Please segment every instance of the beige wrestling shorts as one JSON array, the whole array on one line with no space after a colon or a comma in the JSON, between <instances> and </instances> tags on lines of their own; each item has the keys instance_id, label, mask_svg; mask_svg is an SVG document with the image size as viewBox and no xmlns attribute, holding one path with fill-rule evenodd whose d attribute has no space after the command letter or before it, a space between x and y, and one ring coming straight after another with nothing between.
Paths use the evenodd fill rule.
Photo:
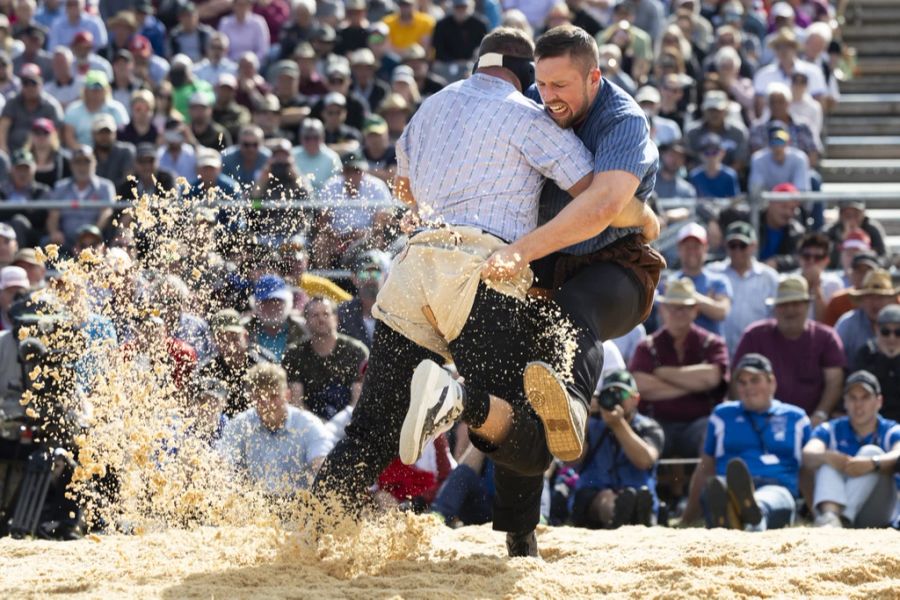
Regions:
<instances>
[{"instance_id":1,"label":"beige wrestling shorts","mask_svg":"<svg viewBox=\"0 0 900 600\"><path fill-rule=\"evenodd\" d=\"M484 264L494 251L507 245L504 241L477 228L454 226L424 231L413 236L404 248L394 259L387 279L372 310L373 316L417 344L451 360L448 344L459 336L471 312ZM531 269L526 267L514 280L501 282L485 281L486 285L499 292L524 300L533 280Z\"/></svg>"}]
</instances>

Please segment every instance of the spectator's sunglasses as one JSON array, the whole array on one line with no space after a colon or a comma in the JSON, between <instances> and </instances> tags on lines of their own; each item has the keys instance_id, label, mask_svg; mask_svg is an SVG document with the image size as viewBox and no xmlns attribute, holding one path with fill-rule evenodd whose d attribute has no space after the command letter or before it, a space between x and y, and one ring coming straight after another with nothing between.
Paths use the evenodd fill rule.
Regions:
<instances>
[{"instance_id":1,"label":"spectator's sunglasses","mask_svg":"<svg viewBox=\"0 0 900 600\"><path fill-rule=\"evenodd\" d=\"M805 252L801 252L800 257L805 260L810 261L819 262L828 258L828 254L823 253Z\"/></svg>"},{"instance_id":2,"label":"spectator's sunglasses","mask_svg":"<svg viewBox=\"0 0 900 600\"><path fill-rule=\"evenodd\" d=\"M732 241L727 243L727 248L730 250L744 250L748 248L748 244L740 241Z\"/></svg>"},{"instance_id":3,"label":"spectator's sunglasses","mask_svg":"<svg viewBox=\"0 0 900 600\"><path fill-rule=\"evenodd\" d=\"M880 334L884 337L891 337L891 336L895 337L900 338L900 328L881 327L879 330Z\"/></svg>"},{"instance_id":4,"label":"spectator's sunglasses","mask_svg":"<svg viewBox=\"0 0 900 600\"><path fill-rule=\"evenodd\" d=\"M357 272L357 277L361 282L368 281L373 281L381 279L382 274L380 270L370 268Z\"/></svg>"}]
</instances>

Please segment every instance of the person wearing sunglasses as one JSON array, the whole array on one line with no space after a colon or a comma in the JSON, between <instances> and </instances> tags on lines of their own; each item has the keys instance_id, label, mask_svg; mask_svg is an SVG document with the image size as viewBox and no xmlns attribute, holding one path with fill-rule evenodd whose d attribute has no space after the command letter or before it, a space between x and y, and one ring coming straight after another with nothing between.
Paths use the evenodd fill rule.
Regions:
<instances>
[{"instance_id":1,"label":"person wearing sunglasses","mask_svg":"<svg viewBox=\"0 0 900 600\"><path fill-rule=\"evenodd\" d=\"M817 515L814 524L819 527L831 527L878 528L887 526L894 516L897 503L897 487L893 476L900 454L900 424L883 416L880 411L887 399L877 378L869 371L859 370L850 375L844 388L843 400L847 415L821 424L812 433L812 438L804 446L802 456L804 466L816 470L814 505Z\"/></svg>"},{"instance_id":2,"label":"person wearing sunglasses","mask_svg":"<svg viewBox=\"0 0 900 600\"><path fill-rule=\"evenodd\" d=\"M881 309L876 320L876 335L873 340L869 340L857 354L853 366L873 373L881 385L884 402L880 412L884 417L895 420L900 420L900 304L891 304Z\"/></svg>"},{"instance_id":3,"label":"person wearing sunglasses","mask_svg":"<svg viewBox=\"0 0 900 600\"><path fill-rule=\"evenodd\" d=\"M56 127L60 126L63 118L63 111L58 101L43 90L43 79L40 68L36 64L28 63L23 66L20 72L21 91L8 100L0 115L0 149L8 154L23 147L26 143L29 135L32 123L39 118L49 119Z\"/></svg>"},{"instance_id":4,"label":"person wearing sunglasses","mask_svg":"<svg viewBox=\"0 0 900 600\"><path fill-rule=\"evenodd\" d=\"M880 312L885 306L898 303L898 289L895 285L889 272L883 269L875 269L866 275L861 285L848 292L857 308L843 315L837 322L835 329L841 338L848 363L852 364L861 348L869 341L875 338L877 329L877 319Z\"/></svg>"},{"instance_id":5,"label":"person wearing sunglasses","mask_svg":"<svg viewBox=\"0 0 900 600\"><path fill-rule=\"evenodd\" d=\"M800 267L800 273L807 281L812 298L809 309L809 318L819 321L823 321L829 302L835 294L844 287L840 276L826 270L829 264L832 244L828 236L820 232L808 232L801 240L797 256L798 263Z\"/></svg>"},{"instance_id":6,"label":"person wearing sunglasses","mask_svg":"<svg viewBox=\"0 0 900 600\"><path fill-rule=\"evenodd\" d=\"M571 503L572 525L594 529L605 528L613 529L630 524L650 526L654 524L658 503L656 492L656 465L662 451L664 436L662 427L653 419L639 413L637 409L641 397L634 379L627 370L616 370L607 374L600 390L592 399L585 450L578 469L579 477Z\"/></svg>"}]
</instances>

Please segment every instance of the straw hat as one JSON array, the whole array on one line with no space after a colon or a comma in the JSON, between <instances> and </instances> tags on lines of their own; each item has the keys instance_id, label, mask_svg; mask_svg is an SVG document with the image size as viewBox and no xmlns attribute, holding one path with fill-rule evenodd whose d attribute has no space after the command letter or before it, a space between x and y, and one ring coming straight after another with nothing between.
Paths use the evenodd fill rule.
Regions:
<instances>
[{"instance_id":1,"label":"straw hat","mask_svg":"<svg viewBox=\"0 0 900 600\"><path fill-rule=\"evenodd\" d=\"M808 283L805 278L799 275L788 275L781 278L778 285L775 297L766 299L766 305L771 306L794 302L809 301L810 299Z\"/></svg>"},{"instance_id":2,"label":"straw hat","mask_svg":"<svg viewBox=\"0 0 900 600\"><path fill-rule=\"evenodd\" d=\"M890 273L883 269L875 269L867 274L864 279L862 285L859 289L851 289L849 293L852 297L857 298L870 295L885 296L893 296L897 294L897 289L894 287Z\"/></svg>"},{"instance_id":3,"label":"straw hat","mask_svg":"<svg viewBox=\"0 0 900 600\"><path fill-rule=\"evenodd\" d=\"M665 295L658 296L658 301L662 304L668 305L689 306L693 306L697 304L695 284L688 278L682 278L680 279L672 279L667 283Z\"/></svg>"}]
</instances>

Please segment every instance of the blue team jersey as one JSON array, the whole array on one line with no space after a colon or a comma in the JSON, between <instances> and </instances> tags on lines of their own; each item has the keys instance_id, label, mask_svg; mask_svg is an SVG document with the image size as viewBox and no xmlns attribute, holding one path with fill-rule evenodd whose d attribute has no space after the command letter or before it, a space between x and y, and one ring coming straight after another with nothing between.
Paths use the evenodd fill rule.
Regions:
<instances>
[{"instance_id":1,"label":"blue team jersey","mask_svg":"<svg viewBox=\"0 0 900 600\"><path fill-rule=\"evenodd\" d=\"M857 455L861 447L867 445L874 445L881 448L886 452L890 452L891 448L900 441L900 426L897 422L878 415L878 424L876 430L871 434L861 437L856 434L851 425L849 417L841 417L821 424L813 431L812 436L825 444L828 450L835 451L852 456Z\"/></svg>"},{"instance_id":2,"label":"blue team jersey","mask_svg":"<svg viewBox=\"0 0 900 600\"><path fill-rule=\"evenodd\" d=\"M774 399L769 409L763 413L747 411L739 401L728 401L717 406L710 417L705 442L704 453L715 458L717 475L724 476L729 461L734 458L740 458L746 463L757 487L764 485L781 485L798 496L798 475L803 447L810 437L811 431L809 418L801 408Z\"/></svg>"},{"instance_id":3,"label":"blue team jersey","mask_svg":"<svg viewBox=\"0 0 900 600\"><path fill-rule=\"evenodd\" d=\"M629 94L603 77L598 93L584 120L573 127L575 132L594 157L594 173L617 170L629 172L641 181L634 195L642 200L648 199L654 189L659 162L658 149L651 139L649 123L641 108ZM540 202L540 224L548 221L561 211L571 199L570 195L549 180L544 186ZM629 234L640 232L640 228L630 229L610 228L594 237L562 251L580 255L594 252ZM525 94L541 104L541 99L534 85Z\"/></svg>"}]
</instances>

